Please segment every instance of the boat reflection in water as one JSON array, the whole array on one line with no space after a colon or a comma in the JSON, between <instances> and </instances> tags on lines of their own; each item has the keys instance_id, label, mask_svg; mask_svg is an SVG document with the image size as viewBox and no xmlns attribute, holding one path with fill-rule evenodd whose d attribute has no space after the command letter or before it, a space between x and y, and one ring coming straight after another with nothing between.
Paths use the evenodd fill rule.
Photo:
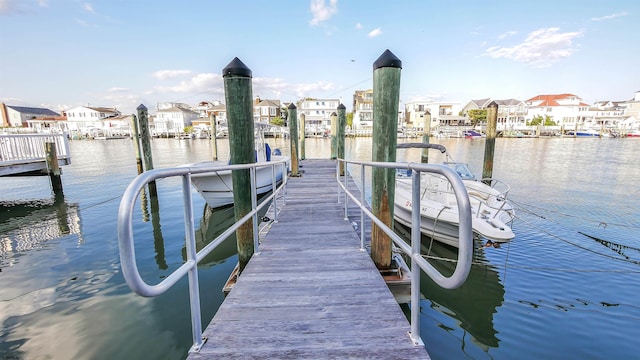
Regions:
<instances>
[{"instance_id":1,"label":"boat reflection in water","mask_svg":"<svg viewBox=\"0 0 640 360\"><path fill-rule=\"evenodd\" d=\"M485 352L490 348L498 348L499 342L492 318L498 309L503 304L505 291L498 274L485 258L484 251L491 251L482 249L483 244L476 240L472 266L468 277L464 284L456 289L450 290L442 288L430 279L425 273L421 271L421 294L429 303L429 307L455 321L455 325L441 321L437 326L448 332L455 332L457 327L465 332L461 338L461 348L465 351L467 334L471 336L474 343ZM423 235L422 240L422 254L426 256L427 261L445 276L453 274L456 264L453 260L457 259L457 253L458 249L435 241ZM396 231L406 239L410 239L410 229L400 224L396 224ZM426 342L435 335L429 332L423 327L422 336ZM422 316L435 317L427 313L423 306Z\"/></svg>"}]
</instances>

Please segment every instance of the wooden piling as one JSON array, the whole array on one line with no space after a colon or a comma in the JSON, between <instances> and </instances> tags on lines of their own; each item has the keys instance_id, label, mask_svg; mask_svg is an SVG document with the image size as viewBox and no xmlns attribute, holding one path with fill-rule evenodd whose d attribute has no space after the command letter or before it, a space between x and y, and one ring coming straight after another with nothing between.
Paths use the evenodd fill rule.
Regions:
<instances>
[{"instance_id":1,"label":"wooden piling","mask_svg":"<svg viewBox=\"0 0 640 360\"><path fill-rule=\"evenodd\" d=\"M493 163L494 155L496 132L497 122L498 104L493 100L487 107L487 122L484 157L483 170L482 177L486 179L492 178ZM485 183L489 184L490 180L485 181Z\"/></svg>"},{"instance_id":2,"label":"wooden piling","mask_svg":"<svg viewBox=\"0 0 640 360\"><path fill-rule=\"evenodd\" d=\"M373 63L373 139L372 160L376 162L396 162L397 124L399 101L400 78L402 63L391 51L387 50ZM393 217L395 186L395 169L372 168L372 212L386 225L393 229ZM372 227L371 244L371 256L378 269L385 270L391 268L392 254L391 239L379 228L374 223Z\"/></svg>"},{"instance_id":3,"label":"wooden piling","mask_svg":"<svg viewBox=\"0 0 640 360\"><path fill-rule=\"evenodd\" d=\"M296 177L301 175L299 173L298 148L298 128L297 109L295 105L291 103L288 108L288 115L290 130L290 140L291 168L291 172L290 176Z\"/></svg>"},{"instance_id":4,"label":"wooden piling","mask_svg":"<svg viewBox=\"0 0 640 360\"><path fill-rule=\"evenodd\" d=\"M209 115L210 123L212 134L211 132L212 157L214 161L218 160L217 142L216 133L217 135L217 130L216 117L213 113Z\"/></svg>"},{"instance_id":5,"label":"wooden piling","mask_svg":"<svg viewBox=\"0 0 640 360\"><path fill-rule=\"evenodd\" d=\"M431 116L430 112L426 109L424 116L423 134L422 139L422 143L427 144L429 144L430 131L432 130L430 129L431 123ZM429 149L422 149L421 162L424 163L428 163L428 153Z\"/></svg>"},{"instance_id":6,"label":"wooden piling","mask_svg":"<svg viewBox=\"0 0 640 360\"><path fill-rule=\"evenodd\" d=\"M337 113L333 112L330 117L331 125L331 159L336 159L337 157L337 130L338 124Z\"/></svg>"},{"instance_id":7,"label":"wooden piling","mask_svg":"<svg viewBox=\"0 0 640 360\"><path fill-rule=\"evenodd\" d=\"M298 133L300 144L300 158L301 160L305 160L306 156L306 150L305 152L306 147L305 142L306 132L306 128L305 115L306 114L302 113L299 115L300 123L300 128Z\"/></svg>"},{"instance_id":8,"label":"wooden piling","mask_svg":"<svg viewBox=\"0 0 640 360\"><path fill-rule=\"evenodd\" d=\"M253 110L252 81L252 71L236 57L222 71L223 76L229 133L230 158L232 164L246 164L255 162L255 148ZM232 182L233 186L235 218L236 222L250 212L252 208L250 170L232 170ZM253 221L249 220L238 228L236 232L240 273L244 269L254 252L253 235Z\"/></svg>"},{"instance_id":9,"label":"wooden piling","mask_svg":"<svg viewBox=\"0 0 640 360\"><path fill-rule=\"evenodd\" d=\"M136 115L132 115L131 128L132 126L132 138L136 155L136 165L138 174L142 174L144 171L142 160L140 145L140 136L139 127Z\"/></svg>"},{"instance_id":10,"label":"wooden piling","mask_svg":"<svg viewBox=\"0 0 640 360\"><path fill-rule=\"evenodd\" d=\"M152 151L150 142L151 136L149 129L148 122L148 109L142 103L137 107L138 123L140 134L140 140L143 154L144 164L144 170L148 171L153 169ZM151 181L148 185L150 194L150 196L157 196L157 190L155 181Z\"/></svg>"},{"instance_id":11,"label":"wooden piling","mask_svg":"<svg viewBox=\"0 0 640 360\"><path fill-rule=\"evenodd\" d=\"M51 185L53 190L56 195L62 194L63 188L61 177L61 170L59 166L57 154L56 146L55 142L45 142L45 149L47 168L48 174L50 178Z\"/></svg>"},{"instance_id":12,"label":"wooden piling","mask_svg":"<svg viewBox=\"0 0 640 360\"><path fill-rule=\"evenodd\" d=\"M341 103L338 107L338 116L337 135L336 133L337 141L337 157L343 159L345 158L345 144L346 122L346 107ZM344 176L345 172L344 163L340 163L339 170L340 176Z\"/></svg>"}]
</instances>

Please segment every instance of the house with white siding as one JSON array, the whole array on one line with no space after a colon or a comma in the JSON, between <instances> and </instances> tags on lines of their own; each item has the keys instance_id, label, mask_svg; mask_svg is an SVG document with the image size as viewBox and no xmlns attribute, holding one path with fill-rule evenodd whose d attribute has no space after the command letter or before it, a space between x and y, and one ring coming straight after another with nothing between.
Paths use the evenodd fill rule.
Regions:
<instances>
[{"instance_id":1,"label":"house with white siding","mask_svg":"<svg viewBox=\"0 0 640 360\"><path fill-rule=\"evenodd\" d=\"M121 116L120 111L115 108L99 107L81 106L69 109L64 112L67 117L67 125L70 132L85 135L89 135L98 131L104 130L108 125L105 126L104 120Z\"/></svg>"},{"instance_id":2,"label":"house with white siding","mask_svg":"<svg viewBox=\"0 0 640 360\"><path fill-rule=\"evenodd\" d=\"M297 105L297 115L304 114L306 126L314 130L331 129L331 114L336 111L341 102L341 99L324 99L306 98L299 101Z\"/></svg>"},{"instance_id":3,"label":"house with white siding","mask_svg":"<svg viewBox=\"0 0 640 360\"><path fill-rule=\"evenodd\" d=\"M254 122L266 124L270 124L272 119L277 117L281 117L281 104L280 100L276 100L260 99L258 96L254 101L253 110L253 114Z\"/></svg>"},{"instance_id":4,"label":"house with white siding","mask_svg":"<svg viewBox=\"0 0 640 360\"><path fill-rule=\"evenodd\" d=\"M445 126L465 125L468 119L459 115L462 108L460 102L454 101L413 100L405 102L404 109L404 126L421 130L424 128L424 119L427 112L431 115L431 120L430 127L433 128L440 125Z\"/></svg>"},{"instance_id":5,"label":"house with white siding","mask_svg":"<svg viewBox=\"0 0 640 360\"><path fill-rule=\"evenodd\" d=\"M591 120L592 116L589 109L589 105L583 102L581 98L573 94L545 94L538 95L525 101L528 110L526 118L528 122L538 115L546 119L546 115L558 125L570 129L576 127L582 127L586 123Z\"/></svg>"},{"instance_id":6,"label":"house with white siding","mask_svg":"<svg viewBox=\"0 0 640 360\"><path fill-rule=\"evenodd\" d=\"M486 109L490 103L494 102L498 105L497 118L497 122L496 126L497 130L505 130L521 128L526 126L528 108L526 103L517 99L494 100L490 98L484 98L486 99L471 100L462 108L462 114L466 116L472 110L479 110Z\"/></svg>"},{"instance_id":7,"label":"house with white siding","mask_svg":"<svg viewBox=\"0 0 640 360\"><path fill-rule=\"evenodd\" d=\"M4 103L0 103L0 111L2 119L0 126L5 127L24 127L28 125L28 121L44 117L59 117L59 114L47 108L29 107L6 105Z\"/></svg>"},{"instance_id":8,"label":"house with white siding","mask_svg":"<svg viewBox=\"0 0 640 360\"><path fill-rule=\"evenodd\" d=\"M180 107L171 107L169 108L164 108L156 112L154 121L155 131L157 136L175 136L183 132L185 127L193 125L193 121L198 119L198 113L194 111Z\"/></svg>"},{"instance_id":9,"label":"house with white siding","mask_svg":"<svg viewBox=\"0 0 640 360\"><path fill-rule=\"evenodd\" d=\"M373 125L373 89L366 90L356 90L353 97L353 130L359 130L372 131Z\"/></svg>"}]
</instances>

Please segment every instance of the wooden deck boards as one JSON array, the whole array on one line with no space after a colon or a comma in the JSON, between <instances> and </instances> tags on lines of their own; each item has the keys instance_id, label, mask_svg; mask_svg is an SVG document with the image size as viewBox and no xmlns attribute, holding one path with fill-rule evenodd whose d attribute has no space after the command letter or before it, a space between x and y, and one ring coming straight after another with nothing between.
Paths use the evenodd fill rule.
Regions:
<instances>
[{"instance_id":1,"label":"wooden deck boards","mask_svg":"<svg viewBox=\"0 0 640 360\"><path fill-rule=\"evenodd\" d=\"M344 203L338 201L338 186L335 181L335 162L328 160L307 160L302 162L304 173L301 178L290 178L287 188L286 204L264 239L259 254L255 254L203 334L208 339L200 353L191 353L188 359L429 359L424 346L415 346L409 338L410 325L367 253L359 250L359 238L349 221L344 221Z\"/></svg>"}]
</instances>

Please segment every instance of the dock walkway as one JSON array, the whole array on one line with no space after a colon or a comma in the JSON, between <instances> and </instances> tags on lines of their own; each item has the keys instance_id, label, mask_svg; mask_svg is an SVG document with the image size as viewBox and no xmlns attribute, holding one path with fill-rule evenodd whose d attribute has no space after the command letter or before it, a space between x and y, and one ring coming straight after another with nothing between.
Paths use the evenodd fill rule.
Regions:
<instances>
[{"instance_id":1,"label":"dock walkway","mask_svg":"<svg viewBox=\"0 0 640 360\"><path fill-rule=\"evenodd\" d=\"M259 254L254 255L203 334L208 339L199 353L191 353L187 359L430 359L424 346L415 346L409 337L410 325L367 252L360 251L360 241L350 222L344 220L344 202L338 202L339 187L335 179L335 160L306 160L301 162L303 177L289 179L286 192L286 204L264 239Z\"/></svg>"}]
</instances>

